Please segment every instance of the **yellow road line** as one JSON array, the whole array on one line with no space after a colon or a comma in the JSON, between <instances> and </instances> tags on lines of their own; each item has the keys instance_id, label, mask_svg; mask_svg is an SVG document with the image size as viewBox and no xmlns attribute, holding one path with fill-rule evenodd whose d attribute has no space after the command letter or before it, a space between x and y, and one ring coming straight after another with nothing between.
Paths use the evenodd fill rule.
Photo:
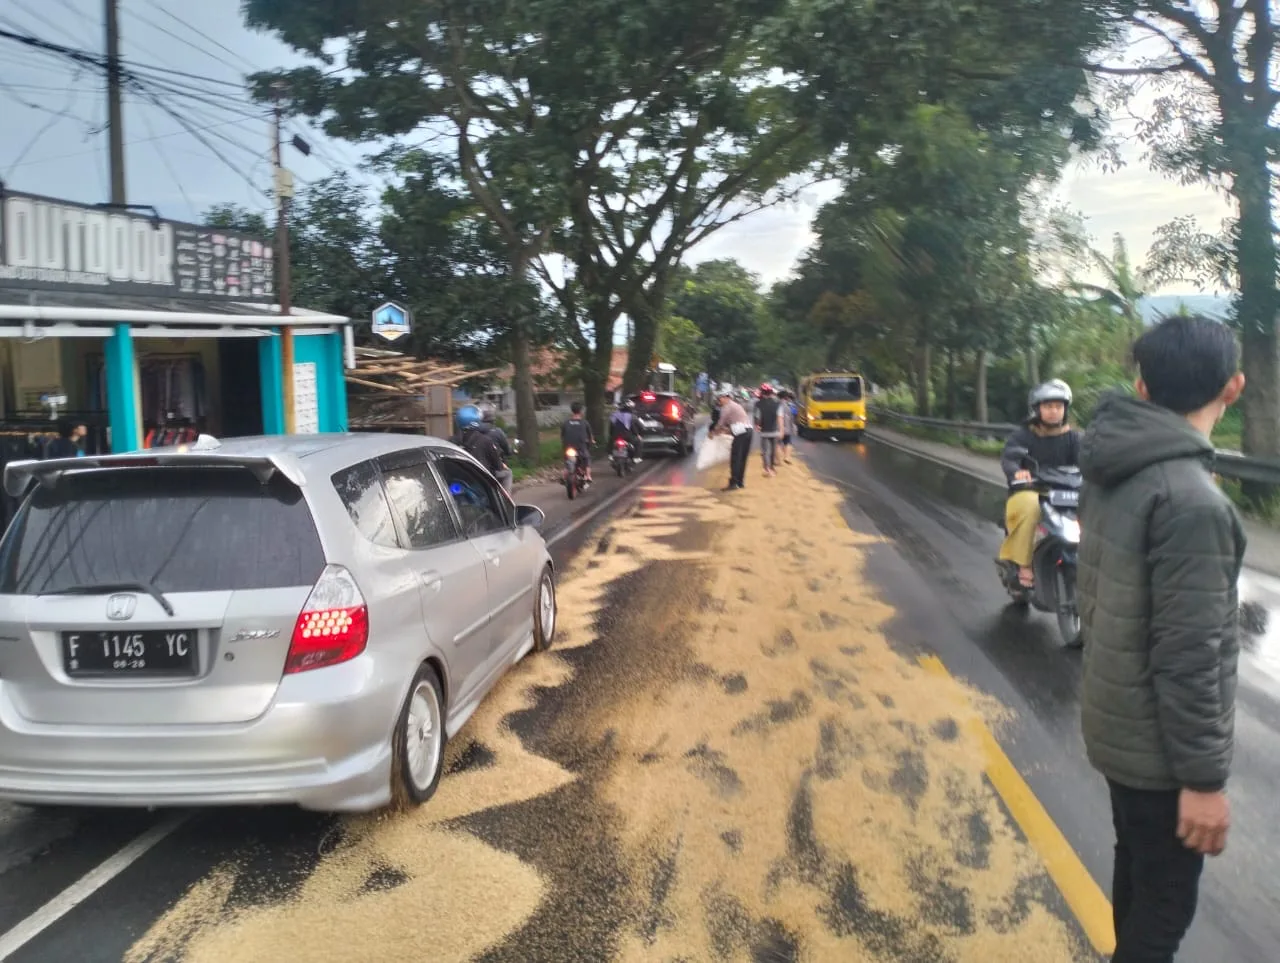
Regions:
<instances>
[{"instance_id":1,"label":"yellow road line","mask_svg":"<svg viewBox=\"0 0 1280 963\"><path fill-rule=\"evenodd\" d=\"M986 774L1015 820L1038 853L1048 872L1095 949L1103 955L1111 954L1115 947L1112 907L1104 893L984 723L976 716L966 722L983 747L986 763ZM937 676L951 677L944 664L936 656L924 656L918 660L925 670Z\"/></svg>"}]
</instances>

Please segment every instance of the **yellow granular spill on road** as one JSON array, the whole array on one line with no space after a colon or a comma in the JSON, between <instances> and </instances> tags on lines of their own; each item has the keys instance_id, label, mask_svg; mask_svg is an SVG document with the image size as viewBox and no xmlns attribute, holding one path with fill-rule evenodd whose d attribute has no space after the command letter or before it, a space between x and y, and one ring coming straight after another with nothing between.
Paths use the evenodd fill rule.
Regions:
<instances>
[{"instance_id":1,"label":"yellow granular spill on road","mask_svg":"<svg viewBox=\"0 0 1280 963\"><path fill-rule=\"evenodd\" d=\"M864 551L878 539L851 532L840 513L841 495L797 464L719 499L733 510L732 522L718 527L711 594L722 603L691 636L694 657L712 671L614 706L601 724L612 730L621 759L606 784L606 799L620 814L632 863L650 871L633 873L642 903L659 875L667 880L663 908L626 935L621 960L744 959L773 944L803 960L1013 963L1075 959L1067 925L1039 905L1021 908L1043 870L1035 854L1015 835L983 777L984 753L963 722L975 714L996 720L1001 709L954 680L929 675L891 648L882 628L896 613L876 599L863 574Z\"/></svg>"},{"instance_id":2,"label":"yellow granular spill on road","mask_svg":"<svg viewBox=\"0 0 1280 963\"><path fill-rule=\"evenodd\" d=\"M608 740L616 753L593 801L621 834L622 874L631 884L613 958L621 961L758 959L908 963L1063 963L1074 959L1067 925L1036 902L1042 867L1011 829L982 775L983 753L962 722L976 713L995 720L1001 708L951 679L927 674L890 647L882 627L895 614L864 584L863 554L879 540L851 532L840 514L841 495L797 464L768 480L753 477L747 490L723 495L698 487L645 488L636 514L615 521L595 552L587 548L560 581L559 652L593 645L611 583L654 564L677 580L694 565L709 578L707 604L682 614L690 672L648 671L644 653L616 653L629 684L574 714L584 746ZM538 689L575 684L570 664L554 652L523 661L497 687L449 749L450 760L475 741L493 753L493 765L446 776L434 800L415 812L345 819L343 841L287 900L246 907L231 904L236 869L224 865L186 894L127 954L125 963L301 961L468 960L512 940L555 886L573 886L574 880L547 879L516 857L446 824L455 818L540 797L579 778L556 763L526 751L504 720L535 703ZM368 887L371 877L390 869L404 880L390 889Z\"/></svg>"}]
</instances>

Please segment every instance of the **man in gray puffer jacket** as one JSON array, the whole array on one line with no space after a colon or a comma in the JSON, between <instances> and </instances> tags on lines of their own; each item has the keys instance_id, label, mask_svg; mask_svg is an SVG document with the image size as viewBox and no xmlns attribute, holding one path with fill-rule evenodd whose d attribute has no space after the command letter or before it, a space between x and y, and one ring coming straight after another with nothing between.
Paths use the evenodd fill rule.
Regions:
<instances>
[{"instance_id":1,"label":"man in gray puffer jacket","mask_svg":"<svg viewBox=\"0 0 1280 963\"><path fill-rule=\"evenodd\" d=\"M1246 541L1237 513L1211 477L1211 430L1244 388L1234 336L1225 325L1205 318L1176 317L1151 328L1133 347L1140 372L1136 398L1116 393L1101 400L1081 444L1082 493L1079 595L1085 642L1082 706L1083 733L1090 762L1108 779L1117 840L1112 894L1117 942L1113 963L1170 963L1194 917L1204 856L1223 851L1230 818L1225 789L1231 762L1238 653L1236 588Z\"/></svg>"}]
</instances>

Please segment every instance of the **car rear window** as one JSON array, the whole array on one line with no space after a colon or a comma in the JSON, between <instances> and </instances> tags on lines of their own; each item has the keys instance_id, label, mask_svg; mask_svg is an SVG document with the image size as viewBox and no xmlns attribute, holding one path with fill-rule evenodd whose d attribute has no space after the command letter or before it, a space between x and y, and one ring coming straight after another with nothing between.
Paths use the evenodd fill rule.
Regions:
<instances>
[{"instance_id":1,"label":"car rear window","mask_svg":"<svg viewBox=\"0 0 1280 963\"><path fill-rule=\"evenodd\" d=\"M264 486L247 470L227 468L210 469L164 468L68 473L53 488L37 487L14 521L0 549L0 592L7 594L48 594L78 586L138 582L153 585L162 592L237 590L310 585L319 577L326 560L308 505L297 488L278 475Z\"/></svg>"}]
</instances>

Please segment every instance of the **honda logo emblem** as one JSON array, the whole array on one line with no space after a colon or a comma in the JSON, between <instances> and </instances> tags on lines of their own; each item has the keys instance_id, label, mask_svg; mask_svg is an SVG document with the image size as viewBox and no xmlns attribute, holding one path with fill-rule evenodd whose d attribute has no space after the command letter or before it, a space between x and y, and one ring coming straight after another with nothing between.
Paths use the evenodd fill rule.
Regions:
<instances>
[{"instance_id":1,"label":"honda logo emblem","mask_svg":"<svg viewBox=\"0 0 1280 963\"><path fill-rule=\"evenodd\" d=\"M117 594L109 597L107 601L106 612L108 618L117 621L131 619L136 609L137 599L135 595L125 594Z\"/></svg>"}]
</instances>

